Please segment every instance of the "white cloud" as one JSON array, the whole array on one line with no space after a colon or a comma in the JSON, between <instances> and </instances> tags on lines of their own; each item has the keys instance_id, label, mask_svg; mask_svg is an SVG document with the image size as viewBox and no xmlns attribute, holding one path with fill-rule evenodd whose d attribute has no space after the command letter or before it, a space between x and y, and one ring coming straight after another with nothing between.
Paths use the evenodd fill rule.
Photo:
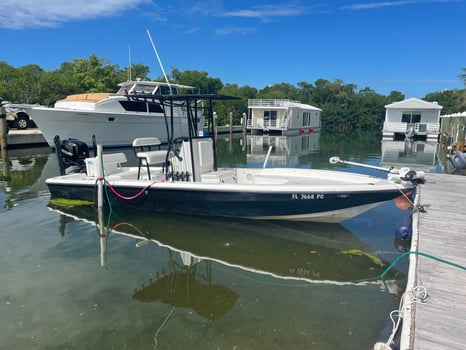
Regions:
<instances>
[{"instance_id":1,"label":"white cloud","mask_svg":"<svg viewBox=\"0 0 466 350\"><path fill-rule=\"evenodd\" d=\"M16 29L58 27L65 22L93 19L101 17L109 17L122 14L124 12L136 8L142 4L152 2L149 0L96 0L90 1L74 0L47 0L47 2L32 0L1 0L0 5L0 27L11 29Z\"/></svg>"},{"instance_id":2,"label":"white cloud","mask_svg":"<svg viewBox=\"0 0 466 350\"><path fill-rule=\"evenodd\" d=\"M308 8L298 3L286 3L278 5L274 5L254 6L248 9L239 10L233 11L227 11L223 12L220 16L227 17L233 17L256 18L267 19L273 17L281 17L298 16L308 12L309 10Z\"/></svg>"},{"instance_id":3,"label":"white cloud","mask_svg":"<svg viewBox=\"0 0 466 350\"><path fill-rule=\"evenodd\" d=\"M354 4L341 7L341 9L356 10L371 9L385 7L401 6L413 4L437 3L442 3L457 2L462 0L399 0L395 1L391 1L377 2L368 3Z\"/></svg>"},{"instance_id":4,"label":"white cloud","mask_svg":"<svg viewBox=\"0 0 466 350\"><path fill-rule=\"evenodd\" d=\"M429 83L456 83L460 80L459 79L455 80L451 79L412 79L408 78L408 79L388 78L383 78L376 81L395 83L422 83L420 84Z\"/></svg>"},{"instance_id":5,"label":"white cloud","mask_svg":"<svg viewBox=\"0 0 466 350\"><path fill-rule=\"evenodd\" d=\"M217 28L215 31L216 34L220 36L234 34L234 33L245 34L249 34L255 31L255 28L245 27L225 26L227 27Z\"/></svg>"}]
</instances>

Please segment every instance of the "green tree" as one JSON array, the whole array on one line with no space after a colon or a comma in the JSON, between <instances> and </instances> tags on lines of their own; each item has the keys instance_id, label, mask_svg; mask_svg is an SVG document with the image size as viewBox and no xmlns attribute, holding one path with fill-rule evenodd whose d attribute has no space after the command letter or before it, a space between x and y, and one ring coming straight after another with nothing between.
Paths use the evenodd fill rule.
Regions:
<instances>
[{"instance_id":1,"label":"green tree","mask_svg":"<svg viewBox=\"0 0 466 350\"><path fill-rule=\"evenodd\" d=\"M279 84L275 84L267 86L262 89L258 91L256 98L263 99L280 99L297 100L299 96L298 89L294 85L287 83L281 83Z\"/></svg>"},{"instance_id":2,"label":"green tree","mask_svg":"<svg viewBox=\"0 0 466 350\"><path fill-rule=\"evenodd\" d=\"M215 109L218 118L217 123L220 125L230 124L230 113L232 113L234 125L239 125L243 117L243 113L247 115L248 109L248 99L252 99L256 97L257 89L246 85L247 86L240 87L236 84L226 84L218 93L229 96L239 97L241 99L235 100L221 101L215 102Z\"/></svg>"},{"instance_id":3,"label":"green tree","mask_svg":"<svg viewBox=\"0 0 466 350\"><path fill-rule=\"evenodd\" d=\"M172 67L170 76L172 81L178 84L180 84L194 87L199 93L216 93L223 88L223 82L218 78L213 78L209 77L208 73L203 71L189 70L181 72L181 71L174 67Z\"/></svg>"},{"instance_id":4,"label":"green tree","mask_svg":"<svg viewBox=\"0 0 466 350\"><path fill-rule=\"evenodd\" d=\"M11 79L9 83L11 91L10 96L11 100L30 104L35 103L39 103L43 87L41 83L46 73L46 72L37 65L30 64L19 68L15 70L15 77Z\"/></svg>"},{"instance_id":5,"label":"green tree","mask_svg":"<svg viewBox=\"0 0 466 350\"><path fill-rule=\"evenodd\" d=\"M129 71L129 67L124 68L126 69L121 70L118 76L119 83L120 82L130 80L134 81L138 79L142 80L146 80L150 81L151 80L148 75L149 75L150 71L149 67L142 64L132 64L131 67L131 71Z\"/></svg>"},{"instance_id":6,"label":"green tree","mask_svg":"<svg viewBox=\"0 0 466 350\"><path fill-rule=\"evenodd\" d=\"M423 99L432 102L436 102L443 107L441 113L444 114L449 114L463 111L461 109L466 107L466 106L460 107L463 103L464 95L464 90L446 90L441 92L436 92L427 94Z\"/></svg>"},{"instance_id":7,"label":"green tree","mask_svg":"<svg viewBox=\"0 0 466 350\"><path fill-rule=\"evenodd\" d=\"M396 102L401 101L405 99L405 95L402 93L398 91L391 91L387 98L387 104L390 104Z\"/></svg>"},{"instance_id":8,"label":"green tree","mask_svg":"<svg viewBox=\"0 0 466 350\"><path fill-rule=\"evenodd\" d=\"M0 97L2 100L14 102L13 95L13 91L11 85L12 81L16 78L16 69L8 64L4 61L0 61Z\"/></svg>"}]
</instances>

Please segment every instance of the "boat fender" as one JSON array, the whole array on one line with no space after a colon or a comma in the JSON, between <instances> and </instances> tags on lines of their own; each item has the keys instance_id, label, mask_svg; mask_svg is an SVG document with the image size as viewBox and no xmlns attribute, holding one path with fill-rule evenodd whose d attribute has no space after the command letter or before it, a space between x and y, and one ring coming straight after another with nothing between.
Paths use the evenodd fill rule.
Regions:
<instances>
[{"instance_id":1,"label":"boat fender","mask_svg":"<svg viewBox=\"0 0 466 350\"><path fill-rule=\"evenodd\" d=\"M399 237L403 239L410 239L412 234L412 232L409 226L407 225L400 225L395 229L395 233L397 237Z\"/></svg>"}]
</instances>

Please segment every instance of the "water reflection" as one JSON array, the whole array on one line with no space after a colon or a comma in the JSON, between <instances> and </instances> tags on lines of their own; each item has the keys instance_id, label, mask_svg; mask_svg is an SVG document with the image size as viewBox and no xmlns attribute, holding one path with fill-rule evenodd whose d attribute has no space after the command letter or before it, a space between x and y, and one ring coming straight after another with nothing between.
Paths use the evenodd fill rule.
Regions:
<instances>
[{"instance_id":1,"label":"water reflection","mask_svg":"<svg viewBox=\"0 0 466 350\"><path fill-rule=\"evenodd\" d=\"M155 281L150 280L148 285L137 288L132 298L145 303L154 302L159 302L177 307L190 308L199 315L207 319L212 320L220 319L223 316L231 309L239 297L239 295L231 289L221 285L212 283L212 275L211 260L201 265L201 259L193 257L192 254L180 252L178 255L176 252L169 250L168 271L157 272Z\"/></svg>"},{"instance_id":2,"label":"water reflection","mask_svg":"<svg viewBox=\"0 0 466 350\"><path fill-rule=\"evenodd\" d=\"M44 193L48 193L45 181L47 177L57 175L56 171L57 167L51 156L49 147L39 147L41 148L25 149L2 150L0 179L3 189L3 208L10 209L21 199L33 198ZM0 199L2 194L0 192Z\"/></svg>"},{"instance_id":3,"label":"water reflection","mask_svg":"<svg viewBox=\"0 0 466 350\"><path fill-rule=\"evenodd\" d=\"M382 153L381 164L387 167L391 166L400 167L408 167L420 171L435 171L437 162L437 157L438 143L421 141L417 141L410 139L400 141L384 140L381 141L381 147Z\"/></svg>"},{"instance_id":4,"label":"water reflection","mask_svg":"<svg viewBox=\"0 0 466 350\"><path fill-rule=\"evenodd\" d=\"M159 286L148 288L159 293L163 290L174 292L166 284L180 276L193 283L195 289L202 289L197 284L212 281L209 272L202 276L195 270L204 264L203 271L211 271L209 264L214 262L257 274L271 276L276 279L298 281L308 283L343 284L364 279L374 278L382 273L387 264L374 253L369 246L360 240L347 229L338 224L295 222L268 221L164 215L153 215L149 216L133 211L122 211L115 215L100 215L91 207L64 207L51 202L48 207L62 214L60 227L61 235L65 234L67 224L74 220L84 220L97 226L101 240L101 264L106 267L108 238L115 234L135 238L136 246L142 249L147 244L155 244L159 247L167 248L169 255L166 272L158 272L159 278L153 283ZM401 280L404 276L393 269L390 276ZM139 290L139 296L146 293ZM217 287L213 289L222 290Z\"/></svg>"},{"instance_id":5,"label":"water reflection","mask_svg":"<svg viewBox=\"0 0 466 350\"><path fill-rule=\"evenodd\" d=\"M247 163L249 164L264 163L270 145L272 148L267 164L269 167L286 166L295 166L299 164L299 156L314 152L319 150L320 132L316 132L304 135L286 136L258 135L247 135L246 139L247 149Z\"/></svg>"}]
</instances>

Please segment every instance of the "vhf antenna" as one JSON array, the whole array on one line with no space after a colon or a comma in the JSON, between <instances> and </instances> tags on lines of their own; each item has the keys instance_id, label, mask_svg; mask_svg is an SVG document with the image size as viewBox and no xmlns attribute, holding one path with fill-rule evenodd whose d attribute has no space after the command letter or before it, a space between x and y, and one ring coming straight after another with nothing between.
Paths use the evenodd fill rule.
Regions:
<instances>
[{"instance_id":1,"label":"vhf antenna","mask_svg":"<svg viewBox=\"0 0 466 350\"><path fill-rule=\"evenodd\" d=\"M154 43L152 39L151 35L148 29L147 28L147 33L152 45L154 51L163 74L169 88L170 94L171 96L172 94L172 89L170 83L168 79L161 61Z\"/></svg>"}]
</instances>

